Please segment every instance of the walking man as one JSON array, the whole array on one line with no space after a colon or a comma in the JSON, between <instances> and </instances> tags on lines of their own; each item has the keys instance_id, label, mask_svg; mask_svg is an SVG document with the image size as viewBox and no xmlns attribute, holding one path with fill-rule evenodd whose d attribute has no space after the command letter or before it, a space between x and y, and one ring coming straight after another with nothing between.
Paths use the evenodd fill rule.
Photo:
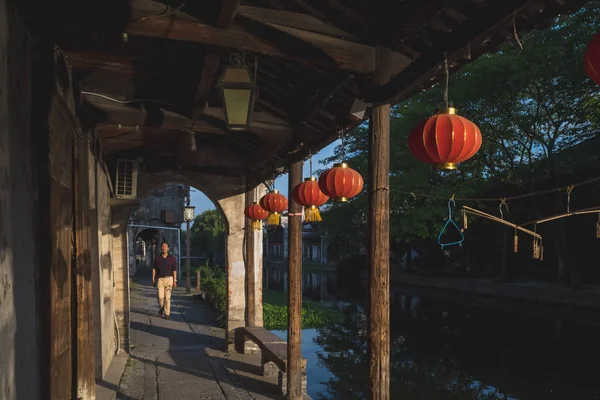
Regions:
<instances>
[{"instance_id":1,"label":"walking man","mask_svg":"<svg viewBox=\"0 0 600 400\"><path fill-rule=\"evenodd\" d=\"M170 313L170 301L172 288L177 286L177 271L176 258L172 255L169 254L169 244L164 240L161 245L161 255L155 258L155 260L152 272L152 282L154 286L157 286L159 308L159 315L163 316L164 314L165 319L169 319Z\"/></svg>"}]
</instances>

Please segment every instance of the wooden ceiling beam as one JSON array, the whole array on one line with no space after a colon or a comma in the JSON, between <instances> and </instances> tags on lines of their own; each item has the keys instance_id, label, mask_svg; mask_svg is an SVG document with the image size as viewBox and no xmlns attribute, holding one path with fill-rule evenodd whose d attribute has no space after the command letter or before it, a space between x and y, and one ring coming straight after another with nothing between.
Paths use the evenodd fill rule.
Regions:
<instances>
[{"instance_id":1,"label":"wooden ceiling beam","mask_svg":"<svg viewBox=\"0 0 600 400\"><path fill-rule=\"evenodd\" d=\"M121 104L106 102L82 93L82 112L86 123L143 128L147 127L168 130L181 130L186 131L190 130L200 133L230 135L225 126L223 109L207 108L204 113L202 120L194 121L180 114L156 107L134 107ZM282 120L269 114L254 111L252 115L252 124L249 132L262 139L290 141L292 132L291 126Z\"/></svg>"},{"instance_id":2,"label":"wooden ceiling beam","mask_svg":"<svg viewBox=\"0 0 600 400\"><path fill-rule=\"evenodd\" d=\"M252 19L264 23L271 23L293 28L296 28L311 32L356 41L360 40L357 36L353 34L326 23L322 20L312 15L287 11L248 6L240 6L237 14L241 17Z\"/></svg>"},{"instance_id":3,"label":"wooden ceiling beam","mask_svg":"<svg viewBox=\"0 0 600 400\"><path fill-rule=\"evenodd\" d=\"M222 29L198 22L193 22L171 17L162 17L136 21L131 24L125 30L128 35L135 36L160 38L199 43L226 48L236 51L243 51L257 53L277 57L293 59L303 63L320 65L364 73L372 73L375 68L375 47L370 46L272 23L263 23L250 20L246 20L245 26L246 30L233 26L227 30ZM407 56L399 53L393 53L392 58L393 72L397 73L406 68L411 61Z\"/></svg>"},{"instance_id":4,"label":"wooden ceiling beam","mask_svg":"<svg viewBox=\"0 0 600 400\"><path fill-rule=\"evenodd\" d=\"M435 77L440 70L440 66L444 59L444 54L447 54L449 63L453 63L465 57L468 52L468 44L475 46L490 38L494 34L502 30L506 25L511 23L516 8L526 9L530 4L537 3L537 0L530 0L524 3L517 0L506 0L499 2L490 2L488 6L474 15L465 22L462 28L431 40L435 45L428 53L421 56L403 71L392 78L388 84L383 87L374 90L373 94L368 98L370 102L376 103L389 101L393 103L409 94L425 80Z\"/></svg>"},{"instance_id":5,"label":"wooden ceiling beam","mask_svg":"<svg viewBox=\"0 0 600 400\"><path fill-rule=\"evenodd\" d=\"M192 115L192 123L201 117L207 104L216 76L220 62L220 56L215 53L208 53L205 57L198 88L195 97ZM228 29L232 23L236 15L240 0L223 0L222 8L217 21L217 28Z\"/></svg>"}]
</instances>

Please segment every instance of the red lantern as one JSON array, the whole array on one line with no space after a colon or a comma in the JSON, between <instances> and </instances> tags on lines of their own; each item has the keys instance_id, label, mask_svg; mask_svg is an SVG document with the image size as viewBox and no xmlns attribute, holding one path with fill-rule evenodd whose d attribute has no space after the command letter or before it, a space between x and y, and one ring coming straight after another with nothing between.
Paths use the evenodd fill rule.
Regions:
<instances>
[{"instance_id":1,"label":"red lantern","mask_svg":"<svg viewBox=\"0 0 600 400\"><path fill-rule=\"evenodd\" d=\"M319 178L319 187L323 193L331 198L335 201L340 201L345 202L349 199L359 194L364 186L364 182L362 176L356 171L351 168L345 163L341 163L339 164L334 164L333 168L324 172Z\"/></svg>"},{"instance_id":2,"label":"red lantern","mask_svg":"<svg viewBox=\"0 0 600 400\"><path fill-rule=\"evenodd\" d=\"M273 190L262 197L259 204L264 209L269 212L267 220L267 225L280 225L280 213L288 208L288 201L286 197L280 194L278 190Z\"/></svg>"},{"instance_id":3,"label":"red lantern","mask_svg":"<svg viewBox=\"0 0 600 400\"><path fill-rule=\"evenodd\" d=\"M261 230L261 221L268 217L268 212L264 209L256 202L252 204L245 209L245 213L246 217L252 220L252 226L254 230Z\"/></svg>"},{"instance_id":4,"label":"red lantern","mask_svg":"<svg viewBox=\"0 0 600 400\"><path fill-rule=\"evenodd\" d=\"M319 187L319 185L314 177L310 177L305 179L303 183L295 186L292 191L292 197L295 202L303 206L305 211L305 222L318 222L322 221L318 207L326 203L329 199L329 197L323 193Z\"/></svg>"},{"instance_id":5,"label":"red lantern","mask_svg":"<svg viewBox=\"0 0 600 400\"><path fill-rule=\"evenodd\" d=\"M592 38L584 55L585 63L585 68L588 75L596 84L600 85L600 31L598 31Z\"/></svg>"},{"instance_id":6,"label":"red lantern","mask_svg":"<svg viewBox=\"0 0 600 400\"><path fill-rule=\"evenodd\" d=\"M411 132L408 137L409 148L415 157L422 161L434 165L435 169L448 170L453 170L457 168L457 164L468 160L480 149L482 142L482 136L480 130L474 123L463 117L456 115L456 108L447 108L441 110L430 118L420 122Z\"/></svg>"}]
</instances>

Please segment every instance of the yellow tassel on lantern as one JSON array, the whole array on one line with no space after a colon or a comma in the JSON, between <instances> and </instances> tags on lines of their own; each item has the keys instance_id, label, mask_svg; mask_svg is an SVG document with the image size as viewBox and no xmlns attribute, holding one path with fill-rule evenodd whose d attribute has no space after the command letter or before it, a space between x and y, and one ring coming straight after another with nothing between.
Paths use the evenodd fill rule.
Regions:
<instances>
[{"instance_id":1,"label":"yellow tassel on lantern","mask_svg":"<svg viewBox=\"0 0 600 400\"><path fill-rule=\"evenodd\" d=\"M266 225L280 225L280 214L278 213L272 213L268 215L266 223L268 224Z\"/></svg>"},{"instance_id":2,"label":"yellow tassel on lantern","mask_svg":"<svg viewBox=\"0 0 600 400\"><path fill-rule=\"evenodd\" d=\"M322 220L318 207L314 206L305 207L305 222L321 222Z\"/></svg>"},{"instance_id":3,"label":"yellow tassel on lantern","mask_svg":"<svg viewBox=\"0 0 600 400\"><path fill-rule=\"evenodd\" d=\"M261 230L262 226L262 221L260 220L253 220L252 223L252 229L257 230Z\"/></svg>"}]
</instances>

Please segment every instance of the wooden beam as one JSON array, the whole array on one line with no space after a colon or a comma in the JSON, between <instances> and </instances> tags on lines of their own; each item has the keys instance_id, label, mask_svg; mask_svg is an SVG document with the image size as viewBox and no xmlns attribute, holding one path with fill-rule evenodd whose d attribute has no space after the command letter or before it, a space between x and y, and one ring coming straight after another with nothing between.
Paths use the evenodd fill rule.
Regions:
<instances>
[{"instance_id":1,"label":"wooden beam","mask_svg":"<svg viewBox=\"0 0 600 400\"><path fill-rule=\"evenodd\" d=\"M336 79L327 87L321 88L317 97L313 102L312 106L309 109L301 119L301 124L307 124L308 122L322 111L324 110L327 105L333 98L337 92L352 80L355 76L346 74L345 75Z\"/></svg>"},{"instance_id":2,"label":"wooden beam","mask_svg":"<svg viewBox=\"0 0 600 400\"><path fill-rule=\"evenodd\" d=\"M415 90L423 82L435 76L440 70L440 66L444 59L444 52L448 55L449 63L465 57L468 52L468 43L473 46L478 45L498 31L511 23L515 9L525 9L537 1L531 0L525 2L514 0L491 2L484 8L464 23L462 28L432 40L436 44L428 53L421 56L401 73L392 78L390 82L370 96L370 101L376 103L389 101L394 102L399 99L404 98Z\"/></svg>"},{"instance_id":3,"label":"wooden beam","mask_svg":"<svg viewBox=\"0 0 600 400\"><path fill-rule=\"evenodd\" d=\"M222 0L222 6L221 11L217 23L217 27L222 29L226 29L230 27L236 15L238 10L239 4L241 0Z\"/></svg>"},{"instance_id":4,"label":"wooden beam","mask_svg":"<svg viewBox=\"0 0 600 400\"><path fill-rule=\"evenodd\" d=\"M195 121L201 118L205 108L207 105L210 94L220 62L220 56L214 53L206 54L200 77L199 85L195 96L194 105L192 116L192 121Z\"/></svg>"},{"instance_id":5,"label":"wooden beam","mask_svg":"<svg viewBox=\"0 0 600 400\"><path fill-rule=\"evenodd\" d=\"M207 104L220 62L220 55L213 53L209 53L205 57L199 83L194 102L194 106L192 116L192 121L199 119L202 115ZM217 27L223 29L228 29L236 15L240 0L223 0L222 8L217 21Z\"/></svg>"},{"instance_id":6,"label":"wooden beam","mask_svg":"<svg viewBox=\"0 0 600 400\"><path fill-rule=\"evenodd\" d=\"M192 120L180 114L156 107L136 107L99 100L93 96L82 94L83 104L83 113L87 123L115 125L125 125L133 128L150 127L168 130L192 130L199 133L218 134L230 134L225 128L223 109L211 108L206 109L202 120L192 122ZM253 121L250 132L261 138L272 140L290 141L292 128L282 120L266 113L254 112L252 116Z\"/></svg>"},{"instance_id":7,"label":"wooden beam","mask_svg":"<svg viewBox=\"0 0 600 400\"><path fill-rule=\"evenodd\" d=\"M369 378L368 399L373 400L390 400L390 340L389 269L390 256L389 249L389 219L390 211L389 188L390 138L390 103L373 107L369 132L369 162L368 199L369 203L368 224L368 266L369 288L368 317L368 340ZM389 48L379 48L377 55L377 70L372 78L375 85L383 85L388 82L391 74L388 68L389 64Z\"/></svg>"},{"instance_id":8,"label":"wooden beam","mask_svg":"<svg viewBox=\"0 0 600 400\"><path fill-rule=\"evenodd\" d=\"M255 236L253 227L252 226L252 220L246 217L245 220L245 250L245 261L246 265L245 274L246 283L245 287L246 301L246 326L252 327L256 326L256 313L255 292L256 288L255 281L255 257L254 250L255 246L254 241ZM246 191L246 208L253 204L256 192L256 189Z\"/></svg>"},{"instance_id":9,"label":"wooden beam","mask_svg":"<svg viewBox=\"0 0 600 400\"><path fill-rule=\"evenodd\" d=\"M287 11L248 6L240 6L238 13L239 16L257 21L263 23L272 23L282 26L301 29L310 32L322 34L335 37L357 41L359 38L353 34L328 24L321 20L309 14L297 13Z\"/></svg>"},{"instance_id":10,"label":"wooden beam","mask_svg":"<svg viewBox=\"0 0 600 400\"><path fill-rule=\"evenodd\" d=\"M289 197L288 232L288 330L287 353L288 366L287 371L287 400L299 400L303 398L302 387L302 356L301 352L302 300L302 207ZM288 193L292 193L292 189L302 182L302 161L289 163L289 178Z\"/></svg>"},{"instance_id":11,"label":"wooden beam","mask_svg":"<svg viewBox=\"0 0 600 400\"><path fill-rule=\"evenodd\" d=\"M290 58L304 63L320 65L365 73L372 73L375 69L375 48L367 45L356 43L298 29L271 23L260 23L252 25L255 35L237 27L232 27L227 30L219 29L203 23L188 21L176 18L163 17L136 21L125 29L126 33L132 36L152 37L206 44L238 51L245 51L277 57ZM392 68L396 73L404 69L412 61L401 53L392 53Z\"/></svg>"}]
</instances>

